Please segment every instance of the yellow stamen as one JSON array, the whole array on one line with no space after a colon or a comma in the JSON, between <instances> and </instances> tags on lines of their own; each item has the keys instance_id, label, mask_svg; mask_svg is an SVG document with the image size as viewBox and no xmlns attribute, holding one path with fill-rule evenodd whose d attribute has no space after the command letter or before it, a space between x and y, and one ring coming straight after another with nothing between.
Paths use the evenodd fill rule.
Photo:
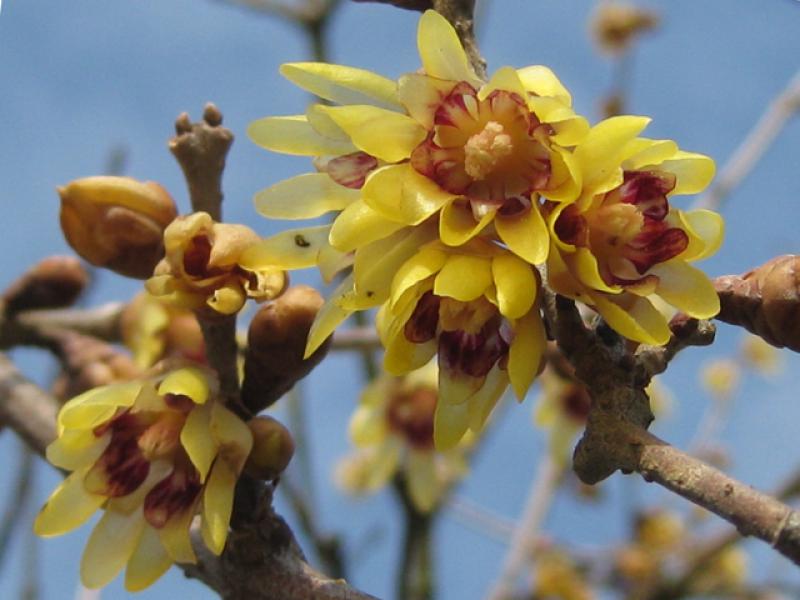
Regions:
<instances>
[{"instance_id":1,"label":"yellow stamen","mask_svg":"<svg viewBox=\"0 0 800 600\"><path fill-rule=\"evenodd\" d=\"M510 155L513 151L512 137L505 132L503 125L495 121L488 121L481 132L470 137L465 146L465 169L468 175L476 180L482 180L494 170L502 159Z\"/></svg>"}]
</instances>

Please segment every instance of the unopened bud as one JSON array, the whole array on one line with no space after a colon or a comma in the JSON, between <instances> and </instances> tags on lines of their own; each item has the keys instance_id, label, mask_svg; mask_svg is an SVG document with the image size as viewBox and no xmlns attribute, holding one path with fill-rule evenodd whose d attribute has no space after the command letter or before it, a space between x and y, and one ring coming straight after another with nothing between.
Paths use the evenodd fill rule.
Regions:
<instances>
[{"instance_id":1,"label":"unopened bud","mask_svg":"<svg viewBox=\"0 0 800 600\"><path fill-rule=\"evenodd\" d=\"M283 472L288 465L294 453L295 444L290 433L281 423L269 416L260 416L249 420L248 425L253 435L253 445L245 466L245 471L250 475L256 478L266 480L274 480Z\"/></svg>"},{"instance_id":2,"label":"unopened bud","mask_svg":"<svg viewBox=\"0 0 800 600\"><path fill-rule=\"evenodd\" d=\"M30 269L8 287L3 296L6 313L11 314L26 310L68 307L75 301L89 282L89 276L79 260L70 256L53 256L44 259Z\"/></svg>"},{"instance_id":3,"label":"unopened bud","mask_svg":"<svg viewBox=\"0 0 800 600\"><path fill-rule=\"evenodd\" d=\"M617 54L625 52L636 37L645 32L655 29L658 25L659 19L656 13L631 4L621 3L602 3L593 18L591 24L592 32L600 49L611 54Z\"/></svg>"},{"instance_id":4,"label":"unopened bud","mask_svg":"<svg viewBox=\"0 0 800 600\"><path fill-rule=\"evenodd\" d=\"M255 413L272 404L304 377L318 364L327 353L329 342L324 344L307 359L303 358L309 331L314 320L323 303L321 295L311 287L302 285L289 288L285 293L274 301L261 307L251 322L248 333L248 347L245 358L242 397L246 406Z\"/></svg>"},{"instance_id":5,"label":"unopened bud","mask_svg":"<svg viewBox=\"0 0 800 600\"><path fill-rule=\"evenodd\" d=\"M177 215L175 204L168 192L156 182L142 182L127 177L105 176L95 176L76 180L58 189L61 200L61 227L68 242L77 253L93 265L110 269L122 275L135 278L144 279L152 275L154 267L164 255L163 234L165 228Z\"/></svg>"}]
</instances>

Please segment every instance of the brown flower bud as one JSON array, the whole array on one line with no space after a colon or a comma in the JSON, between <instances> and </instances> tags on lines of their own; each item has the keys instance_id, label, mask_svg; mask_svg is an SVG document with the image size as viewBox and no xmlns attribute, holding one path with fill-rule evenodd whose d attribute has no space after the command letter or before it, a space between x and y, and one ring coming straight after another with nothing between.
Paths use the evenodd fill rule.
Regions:
<instances>
[{"instance_id":1,"label":"brown flower bud","mask_svg":"<svg viewBox=\"0 0 800 600\"><path fill-rule=\"evenodd\" d=\"M44 259L31 268L9 286L3 295L3 300L7 314L12 314L25 310L67 307L74 302L89 282L89 276L79 260L70 256L53 256Z\"/></svg>"},{"instance_id":2,"label":"brown flower bud","mask_svg":"<svg viewBox=\"0 0 800 600\"><path fill-rule=\"evenodd\" d=\"M740 276L727 276L719 277L713 282L720 298L721 310L716 318L727 323L742 326L776 347L787 347L795 351L800 351L800 255L785 255L774 258L766 263Z\"/></svg>"},{"instance_id":3,"label":"brown flower bud","mask_svg":"<svg viewBox=\"0 0 800 600\"><path fill-rule=\"evenodd\" d=\"M125 276L143 279L151 276L155 266L164 255L163 234L165 228L178 214L173 200L164 188L155 182L141 182L131 178L111 176L96 176L76 180L58 189L61 200L61 227L68 242L77 253L93 265L107 268Z\"/></svg>"},{"instance_id":4,"label":"brown flower bud","mask_svg":"<svg viewBox=\"0 0 800 600\"><path fill-rule=\"evenodd\" d=\"M289 288L283 295L274 301L261 307L252 320L248 333L248 347L245 358L242 397L246 406L255 413L272 404L312 370L327 353L329 342L325 343L307 359L303 358L309 330L323 302L321 295L311 287L301 285Z\"/></svg>"},{"instance_id":5,"label":"brown flower bud","mask_svg":"<svg viewBox=\"0 0 800 600\"><path fill-rule=\"evenodd\" d=\"M634 5L622 3L602 3L593 17L590 26L592 32L596 42L601 50L613 54L620 54L626 51L630 45L640 34L654 29L658 26L659 18L655 12L638 7Z\"/></svg>"},{"instance_id":6,"label":"brown flower bud","mask_svg":"<svg viewBox=\"0 0 800 600\"><path fill-rule=\"evenodd\" d=\"M274 480L283 472L288 465L294 453L295 444L290 433L281 423L269 416L260 416L249 420L248 425L253 435L253 444L252 449L245 465L245 471L253 477L265 480Z\"/></svg>"}]
</instances>

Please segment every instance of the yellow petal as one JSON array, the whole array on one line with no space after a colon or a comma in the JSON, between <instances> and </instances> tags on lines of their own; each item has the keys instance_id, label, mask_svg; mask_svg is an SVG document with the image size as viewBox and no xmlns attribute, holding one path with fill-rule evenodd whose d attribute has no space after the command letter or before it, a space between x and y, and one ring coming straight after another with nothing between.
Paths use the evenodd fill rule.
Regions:
<instances>
[{"instance_id":1,"label":"yellow petal","mask_svg":"<svg viewBox=\"0 0 800 600\"><path fill-rule=\"evenodd\" d=\"M664 161L674 156L678 151L678 146L673 140L654 140L646 138L637 138L627 143L623 153L625 157L624 168L627 170L636 170L659 165Z\"/></svg>"},{"instance_id":2,"label":"yellow petal","mask_svg":"<svg viewBox=\"0 0 800 600\"><path fill-rule=\"evenodd\" d=\"M375 491L385 486L397 470L400 459L401 449L399 441L393 436L386 439L384 443L377 447L373 452L371 465L365 485L366 490L371 491Z\"/></svg>"},{"instance_id":3,"label":"yellow petal","mask_svg":"<svg viewBox=\"0 0 800 600\"><path fill-rule=\"evenodd\" d=\"M343 295L353 290L353 278L352 274L345 278L327 300L317 314L310 330L304 355L304 359L312 355L333 332L353 311L344 309L338 303Z\"/></svg>"},{"instance_id":4,"label":"yellow petal","mask_svg":"<svg viewBox=\"0 0 800 600\"><path fill-rule=\"evenodd\" d=\"M580 118L576 116L573 110L567 105L555 98L547 97L537 97L533 96L528 98L528 105L532 112L538 117L541 122L546 123L568 122L573 119L577 119L576 123L580 123ZM584 136L589 132L588 122L585 122L586 126L582 132Z\"/></svg>"},{"instance_id":5,"label":"yellow petal","mask_svg":"<svg viewBox=\"0 0 800 600\"><path fill-rule=\"evenodd\" d=\"M209 478L206 484L203 496L203 508L201 532L204 541L209 550L216 555L220 555L224 548L228 533L233 503L234 491L238 475L224 459L218 458L213 467Z\"/></svg>"},{"instance_id":6,"label":"yellow petal","mask_svg":"<svg viewBox=\"0 0 800 600\"><path fill-rule=\"evenodd\" d=\"M551 69L547 67L539 65L533 65L517 70L517 74L523 85L526 90L539 96L554 97L558 99L568 106L571 106L572 100L570 93L563 85Z\"/></svg>"},{"instance_id":7,"label":"yellow petal","mask_svg":"<svg viewBox=\"0 0 800 600\"><path fill-rule=\"evenodd\" d=\"M518 319L528 312L536 299L538 284L536 276L531 266L513 255L501 255L493 259L491 264L493 280L496 288L498 305L501 314L510 319Z\"/></svg>"},{"instance_id":8,"label":"yellow petal","mask_svg":"<svg viewBox=\"0 0 800 600\"><path fill-rule=\"evenodd\" d=\"M305 219L317 217L328 212L343 209L360 197L358 190L348 188L338 184L325 173L308 173L282 181L257 193L254 200L257 211L265 217L277 219Z\"/></svg>"},{"instance_id":9,"label":"yellow petal","mask_svg":"<svg viewBox=\"0 0 800 600\"><path fill-rule=\"evenodd\" d=\"M388 373L395 375L404 375L427 364L436 353L438 345L435 339L419 344L410 342L401 330L385 341L384 368Z\"/></svg>"},{"instance_id":10,"label":"yellow petal","mask_svg":"<svg viewBox=\"0 0 800 600\"><path fill-rule=\"evenodd\" d=\"M62 408L58 416L59 427L65 429L91 429L111 418L118 408L125 408L133 405L142 386L141 382L126 382L92 389L68 401Z\"/></svg>"},{"instance_id":11,"label":"yellow petal","mask_svg":"<svg viewBox=\"0 0 800 600\"><path fill-rule=\"evenodd\" d=\"M217 453L218 445L212 442L210 426L211 411L209 405L194 408L187 417L180 434L180 442L199 474L201 483L205 481L207 475Z\"/></svg>"},{"instance_id":12,"label":"yellow petal","mask_svg":"<svg viewBox=\"0 0 800 600\"><path fill-rule=\"evenodd\" d=\"M431 227L417 227L417 228L401 230L381 240L376 241L361 248L356 251L353 269L355 296L345 308L362 309L373 307L383 303L389 296L393 279L398 271L420 246L426 243L433 235Z\"/></svg>"},{"instance_id":13,"label":"yellow petal","mask_svg":"<svg viewBox=\"0 0 800 600\"><path fill-rule=\"evenodd\" d=\"M366 105L353 105L355 106L327 107L323 110L349 135L353 142L360 150L387 162L397 162L408 158L412 151L427 137L427 131L411 117L401 113Z\"/></svg>"},{"instance_id":14,"label":"yellow petal","mask_svg":"<svg viewBox=\"0 0 800 600\"><path fill-rule=\"evenodd\" d=\"M650 118L631 116L620 116L607 119L592 127L586 139L576 148L574 155L583 173L584 189L589 191L604 188L603 183L618 171L624 154L625 145L636 137L650 122Z\"/></svg>"},{"instance_id":15,"label":"yellow petal","mask_svg":"<svg viewBox=\"0 0 800 600\"><path fill-rule=\"evenodd\" d=\"M636 297L626 294L619 296L611 296L599 293L592 293L591 299L599 313L613 329L628 339L651 345L663 345L669 340L671 333L665 318L646 298Z\"/></svg>"},{"instance_id":16,"label":"yellow petal","mask_svg":"<svg viewBox=\"0 0 800 600\"><path fill-rule=\"evenodd\" d=\"M493 284L491 261L481 257L457 254L449 257L436 277L434 285L434 293L439 296L450 297L463 302L474 300L482 296L487 288Z\"/></svg>"},{"instance_id":17,"label":"yellow petal","mask_svg":"<svg viewBox=\"0 0 800 600\"><path fill-rule=\"evenodd\" d=\"M391 304L395 303L408 289L440 271L447 259L447 255L438 244L424 246L403 264L397 271L392 281L391 288Z\"/></svg>"},{"instance_id":18,"label":"yellow petal","mask_svg":"<svg viewBox=\"0 0 800 600\"><path fill-rule=\"evenodd\" d=\"M561 146L574 146L582 142L588 134L590 127L586 118L576 115L574 115L564 119L550 122L554 130L554 134L551 136L551 140Z\"/></svg>"},{"instance_id":19,"label":"yellow petal","mask_svg":"<svg viewBox=\"0 0 800 600\"><path fill-rule=\"evenodd\" d=\"M436 406L434 417L434 440L435 446L438 451L445 451L454 448L460 441L468 429L469 423L469 407L468 403L464 402L457 404L442 402L441 397Z\"/></svg>"},{"instance_id":20,"label":"yellow petal","mask_svg":"<svg viewBox=\"0 0 800 600\"><path fill-rule=\"evenodd\" d=\"M327 245L331 226L326 225L288 230L262 240L249 248L240 256L239 263L243 268L252 271L276 266L281 268L290 269L308 268L316 265L319 253Z\"/></svg>"},{"instance_id":21,"label":"yellow petal","mask_svg":"<svg viewBox=\"0 0 800 600\"><path fill-rule=\"evenodd\" d=\"M478 99L481 101L485 100L490 94L496 90L501 90L516 94L524 100L527 96L526 90L516 70L511 67L506 66L501 68L493 74L489 82L482 86L478 93Z\"/></svg>"},{"instance_id":22,"label":"yellow petal","mask_svg":"<svg viewBox=\"0 0 800 600\"><path fill-rule=\"evenodd\" d=\"M195 503L181 512L173 515L168 519L163 527L158 530L159 538L164 548L173 562L195 564L197 559L191 543L190 530L191 523L196 513L197 501Z\"/></svg>"},{"instance_id":23,"label":"yellow petal","mask_svg":"<svg viewBox=\"0 0 800 600\"><path fill-rule=\"evenodd\" d=\"M383 406L373 407L359 406L357 410L353 413L348 425L348 432L350 440L357 446L362 447L371 446L381 442L385 438L388 433L387 422Z\"/></svg>"},{"instance_id":24,"label":"yellow petal","mask_svg":"<svg viewBox=\"0 0 800 600\"><path fill-rule=\"evenodd\" d=\"M678 151L671 159L663 162L658 168L676 174L676 186L670 194L674 195L699 193L707 187L715 175L715 163L710 157L700 154L682 151Z\"/></svg>"},{"instance_id":25,"label":"yellow petal","mask_svg":"<svg viewBox=\"0 0 800 600\"><path fill-rule=\"evenodd\" d=\"M103 454L111 439L111 435L108 433L100 437L96 436L92 430L70 430L65 431L47 447L46 452L47 461L57 467L73 471L81 469L94 463Z\"/></svg>"},{"instance_id":26,"label":"yellow petal","mask_svg":"<svg viewBox=\"0 0 800 600\"><path fill-rule=\"evenodd\" d=\"M361 191L365 203L389 219L402 222L408 225L418 225L443 207L446 202L455 196L442 189L433 181L417 172L410 164L404 163L399 165L390 165L379 169L370 175Z\"/></svg>"},{"instance_id":27,"label":"yellow petal","mask_svg":"<svg viewBox=\"0 0 800 600\"><path fill-rule=\"evenodd\" d=\"M397 99L396 82L366 70L345 66L318 62L284 63L280 68L280 73L295 84L321 98L340 104L369 104L395 110L402 109Z\"/></svg>"},{"instance_id":28,"label":"yellow petal","mask_svg":"<svg viewBox=\"0 0 800 600\"><path fill-rule=\"evenodd\" d=\"M223 456L235 469L241 470L247 457L250 453L253 443L253 437L251 431L241 418L220 403L215 403L212 408L210 424L211 437L218 445L224 449Z\"/></svg>"},{"instance_id":29,"label":"yellow petal","mask_svg":"<svg viewBox=\"0 0 800 600\"><path fill-rule=\"evenodd\" d=\"M619 286L609 286L600 275L598 261L588 248L578 247L575 252L565 259L574 275L585 285L590 288L608 293L620 293L621 289Z\"/></svg>"},{"instance_id":30,"label":"yellow petal","mask_svg":"<svg viewBox=\"0 0 800 600\"><path fill-rule=\"evenodd\" d=\"M329 284L335 277L339 273L353 264L353 253L345 253L338 250L329 245L321 247L317 258L319 272L323 279L324 283Z\"/></svg>"},{"instance_id":31,"label":"yellow petal","mask_svg":"<svg viewBox=\"0 0 800 600\"><path fill-rule=\"evenodd\" d=\"M89 519L94 513L106 500L106 496L88 493L83 484L83 480L90 466L71 474L56 488L38 514L34 522L34 531L38 536L49 537L63 534L81 525Z\"/></svg>"},{"instance_id":32,"label":"yellow petal","mask_svg":"<svg viewBox=\"0 0 800 600\"><path fill-rule=\"evenodd\" d=\"M538 310L533 310L515 323L514 330L514 338L509 350L508 369L508 375L517 400L522 401L536 376L546 347L546 336L543 323Z\"/></svg>"},{"instance_id":33,"label":"yellow petal","mask_svg":"<svg viewBox=\"0 0 800 600\"><path fill-rule=\"evenodd\" d=\"M337 155L349 154L357 150L356 146L348 139L337 139L325 137L313 128L304 114L294 116L272 117L263 118L250 123L247 129L247 135L254 143L268 150L288 154L306 156Z\"/></svg>"},{"instance_id":34,"label":"yellow petal","mask_svg":"<svg viewBox=\"0 0 800 600\"><path fill-rule=\"evenodd\" d=\"M513 252L531 264L540 264L546 261L549 248L549 237L547 227L537 205L533 204L528 212L513 216L504 216L500 214L495 216L495 227L500 238L509 248Z\"/></svg>"},{"instance_id":35,"label":"yellow petal","mask_svg":"<svg viewBox=\"0 0 800 600\"><path fill-rule=\"evenodd\" d=\"M443 483L437 475L434 452L425 452L412 450L408 455L406 471L406 478L409 494L414 505L419 511L426 513L432 510L441 496Z\"/></svg>"},{"instance_id":36,"label":"yellow petal","mask_svg":"<svg viewBox=\"0 0 800 600\"><path fill-rule=\"evenodd\" d=\"M469 63L467 56L455 31L448 21L434 10L426 10L420 19L418 29L417 44L424 71L427 75L441 79L455 81L475 81L476 77Z\"/></svg>"},{"instance_id":37,"label":"yellow petal","mask_svg":"<svg viewBox=\"0 0 800 600\"><path fill-rule=\"evenodd\" d=\"M138 543L142 530L146 524L141 509L131 514L118 513L113 511L106 511L90 535L81 560L80 574L83 585L91 589L103 587L116 577L131 557Z\"/></svg>"},{"instance_id":38,"label":"yellow petal","mask_svg":"<svg viewBox=\"0 0 800 600\"><path fill-rule=\"evenodd\" d=\"M386 237L406 226L402 223L390 220L370 207L361 200L357 200L342 211L336 218L330 231L329 241L332 246L341 252L349 252Z\"/></svg>"},{"instance_id":39,"label":"yellow petal","mask_svg":"<svg viewBox=\"0 0 800 600\"><path fill-rule=\"evenodd\" d=\"M459 246L464 244L481 232L492 220L497 213L497 208L490 209L481 217L480 221L476 221L468 203L456 200L448 203L442 208L439 225L440 238L446 244L452 246Z\"/></svg>"},{"instance_id":40,"label":"yellow petal","mask_svg":"<svg viewBox=\"0 0 800 600\"><path fill-rule=\"evenodd\" d=\"M438 358L439 368L439 397L437 405L446 404L450 405L455 404L463 404L484 385L485 377L473 377L461 372L451 370L442 365L443 359L441 353Z\"/></svg>"},{"instance_id":41,"label":"yellow petal","mask_svg":"<svg viewBox=\"0 0 800 600\"><path fill-rule=\"evenodd\" d=\"M145 525L136 548L128 561L125 576L125 589L130 592L140 591L150 586L164 574L173 563L163 546L155 529L148 525Z\"/></svg>"},{"instance_id":42,"label":"yellow petal","mask_svg":"<svg viewBox=\"0 0 800 600\"><path fill-rule=\"evenodd\" d=\"M720 214L707 210L695 210L687 212L676 211L680 224L689 236L689 245L677 258L688 261L696 261L704 259L716 253L724 239L724 221Z\"/></svg>"},{"instance_id":43,"label":"yellow petal","mask_svg":"<svg viewBox=\"0 0 800 600\"><path fill-rule=\"evenodd\" d=\"M495 364L486 376L482 386L469 398L467 402L470 421L468 426L473 432L477 433L481 432L489 416L508 385L508 378L507 373Z\"/></svg>"},{"instance_id":44,"label":"yellow petal","mask_svg":"<svg viewBox=\"0 0 800 600\"><path fill-rule=\"evenodd\" d=\"M237 313L243 306L247 298L246 294L241 284L237 281L229 281L224 284L216 288L206 301L207 306L219 313L225 315L231 315Z\"/></svg>"},{"instance_id":45,"label":"yellow petal","mask_svg":"<svg viewBox=\"0 0 800 600\"><path fill-rule=\"evenodd\" d=\"M204 404L208 398L210 390L209 387L208 376L204 371L198 368L187 367L170 372L158 386L158 393L163 396L169 394L181 395L189 397L196 404Z\"/></svg>"},{"instance_id":46,"label":"yellow petal","mask_svg":"<svg viewBox=\"0 0 800 600\"><path fill-rule=\"evenodd\" d=\"M417 73L402 75L398 81L398 97L410 116L428 130L432 128L435 113L442 101L453 89L455 82L431 77Z\"/></svg>"},{"instance_id":47,"label":"yellow petal","mask_svg":"<svg viewBox=\"0 0 800 600\"><path fill-rule=\"evenodd\" d=\"M655 293L667 302L693 317L703 319L714 317L720 310L719 298L709 278L701 271L687 264L681 260L672 260L652 267L650 272L658 276L659 280Z\"/></svg>"}]
</instances>

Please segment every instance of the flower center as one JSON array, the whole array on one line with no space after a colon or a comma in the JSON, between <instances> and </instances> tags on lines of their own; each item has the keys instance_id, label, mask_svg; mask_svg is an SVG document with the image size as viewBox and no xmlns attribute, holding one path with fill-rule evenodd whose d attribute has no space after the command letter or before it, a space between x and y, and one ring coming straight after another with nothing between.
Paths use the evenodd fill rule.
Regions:
<instances>
[{"instance_id":1,"label":"flower center","mask_svg":"<svg viewBox=\"0 0 800 600\"><path fill-rule=\"evenodd\" d=\"M425 449L433 448L433 419L438 395L435 389L419 387L411 389L402 389L391 395L387 412L387 420L391 429L404 437L409 444L416 448Z\"/></svg>"},{"instance_id":2,"label":"flower center","mask_svg":"<svg viewBox=\"0 0 800 600\"><path fill-rule=\"evenodd\" d=\"M505 132L503 125L495 121L489 121L480 132L470 137L465 146L465 159L464 164L466 173L474 179L484 179L494 170L502 160L512 154L514 149L511 136Z\"/></svg>"}]
</instances>

